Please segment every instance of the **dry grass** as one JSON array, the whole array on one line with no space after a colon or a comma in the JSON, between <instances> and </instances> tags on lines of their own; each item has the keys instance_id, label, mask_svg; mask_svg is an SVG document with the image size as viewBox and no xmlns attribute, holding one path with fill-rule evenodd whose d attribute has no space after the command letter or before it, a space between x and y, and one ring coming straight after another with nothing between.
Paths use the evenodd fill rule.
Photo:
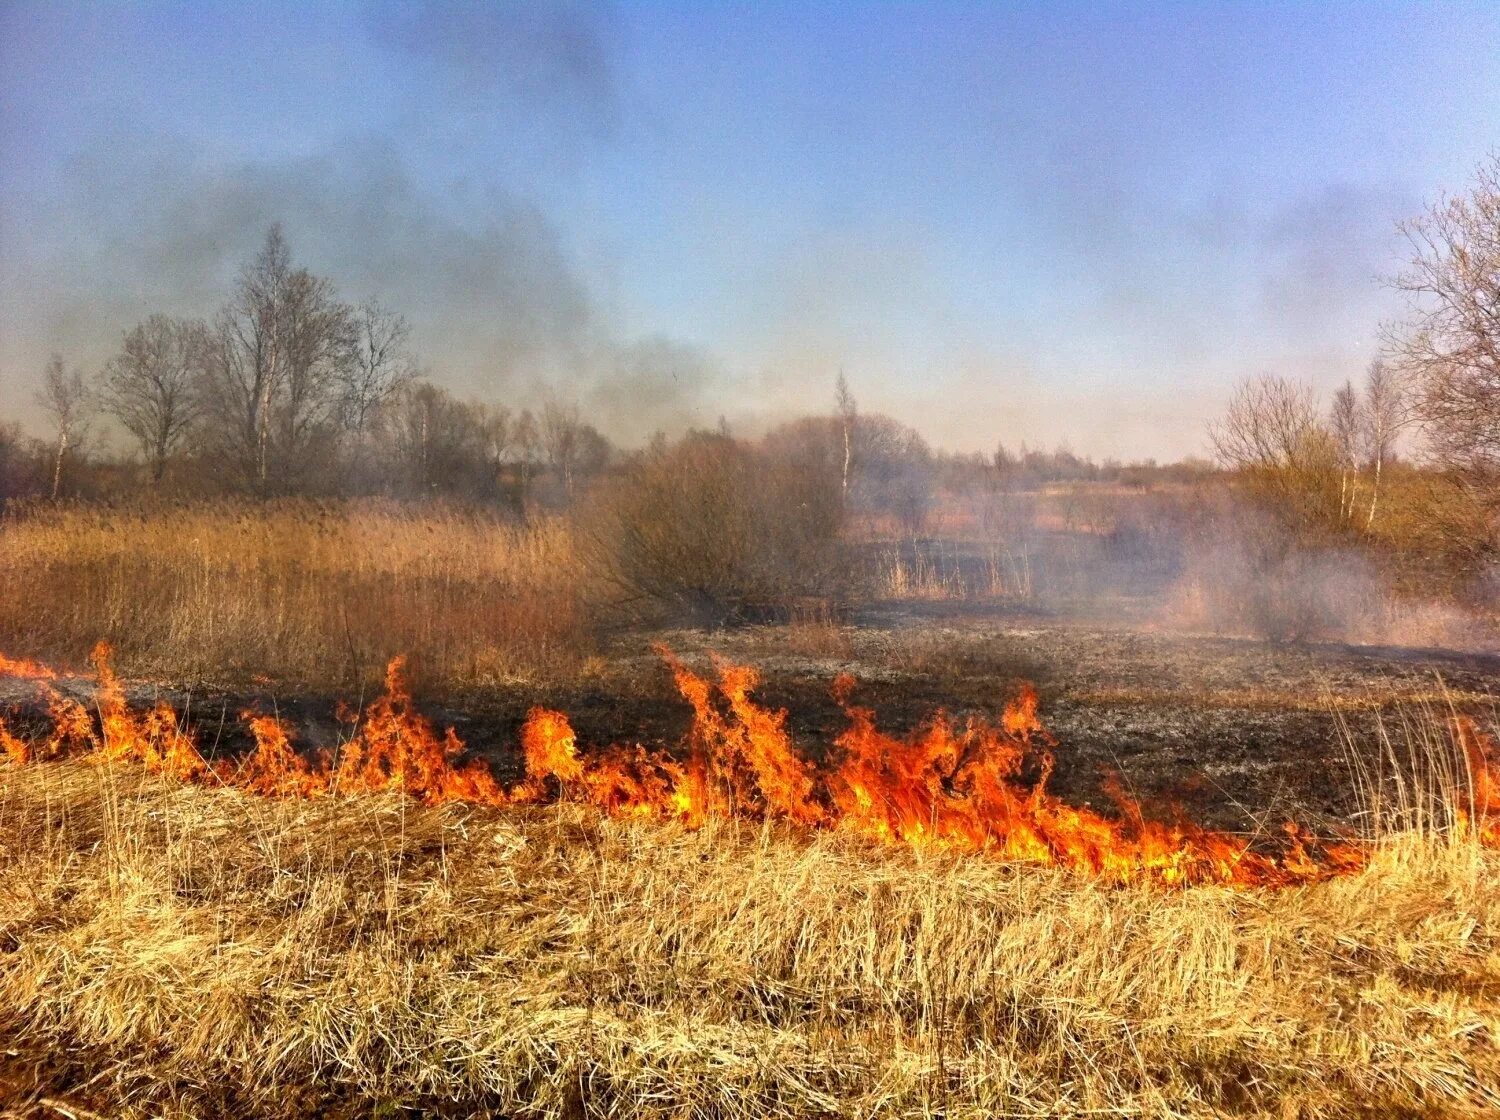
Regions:
<instances>
[{"instance_id":1,"label":"dry grass","mask_svg":"<svg viewBox=\"0 0 1500 1120\"><path fill-rule=\"evenodd\" d=\"M78 665L101 636L114 643L122 670L132 675L230 682L255 673L312 687L346 687L376 681L388 658L410 652L432 684L535 677L575 663L589 651L580 596L583 581L568 528L556 520L517 525L488 514L428 506L412 509L392 504L287 502L239 502L117 509L95 506L38 507L0 520L0 632L9 651Z\"/></svg>"},{"instance_id":2,"label":"dry grass","mask_svg":"<svg viewBox=\"0 0 1500 1120\"><path fill-rule=\"evenodd\" d=\"M906 541L877 545L873 555L875 597L886 601L979 600L1004 600L1028 603L1035 596L1031 557L1024 544L1015 548L986 543Z\"/></svg>"},{"instance_id":3,"label":"dry grass","mask_svg":"<svg viewBox=\"0 0 1500 1120\"><path fill-rule=\"evenodd\" d=\"M1110 889L1074 876L995 862L871 849L837 833L813 836L729 821L701 830L606 819L572 805L525 811L420 810L390 798L275 803L224 790L164 785L131 769L58 764L0 771L0 1029L41 1094L117 1116L489 1115L578 1117L1425 1116L1472 1114L1500 1105L1500 899L1497 857L1468 844L1412 835L1389 843L1364 874L1289 891Z\"/></svg>"}]
</instances>

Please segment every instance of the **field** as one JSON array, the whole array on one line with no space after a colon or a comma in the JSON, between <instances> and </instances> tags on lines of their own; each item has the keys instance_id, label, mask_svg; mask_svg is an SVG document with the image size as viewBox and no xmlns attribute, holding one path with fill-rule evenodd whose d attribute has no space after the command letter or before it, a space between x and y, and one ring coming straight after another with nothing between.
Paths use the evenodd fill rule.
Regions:
<instances>
[{"instance_id":1,"label":"field","mask_svg":"<svg viewBox=\"0 0 1500 1120\"><path fill-rule=\"evenodd\" d=\"M56 728L42 689L82 702L89 726L50 760L0 762L0 1092L14 1116L1267 1116L1481 1115L1500 1106L1499 852L1482 843L1500 803L1484 742L1497 729L1495 648L1276 642L1186 624L1178 599L1147 597L1155 568L1134 558L1120 580L1091 523L1038 516L1026 546L871 535L868 591L846 610L718 631L623 623L607 613L563 521L517 527L472 513L296 505L45 511L5 523L0 539L0 653L55 665L57 680L19 663L0 679L0 711L25 752L43 755ZM305 751L363 749L366 763L267 787L247 709L269 717ZM902 817L849 796L889 758L923 762L921 814ZM707 807L621 789L699 757L735 788ZM544 770L530 746L539 707L566 717L579 751ZM387 659L407 653L414 700L376 701ZM97 638L113 643L117 693L85 666ZM851 769L859 709L872 713L867 770ZM192 755L166 756L186 739L148 715L158 701L192 735ZM726 690L723 664L756 670L747 701ZM1035 686L1042 728L1013 718L1026 681ZM1014 761L986 796L974 760ZM451 757L435 734L451 725L465 748Z\"/></svg>"}]
</instances>

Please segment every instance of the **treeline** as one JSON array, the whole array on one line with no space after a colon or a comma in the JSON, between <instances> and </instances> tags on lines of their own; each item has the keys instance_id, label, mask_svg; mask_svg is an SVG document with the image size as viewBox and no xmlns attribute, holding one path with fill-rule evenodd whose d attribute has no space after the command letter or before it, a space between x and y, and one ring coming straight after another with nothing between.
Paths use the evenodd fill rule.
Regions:
<instances>
[{"instance_id":1,"label":"treeline","mask_svg":"<svg viewBox=\"0 0 1500 1120\"><path fill-rule=\"evenodd\" d=\"M566 403L550 402L536 412L461 400L422 378L409 344L410 326L400 314L374 303L350 304L340 299L331 281L295 266L281 229L273 226L258 256L243 268L227 303L207 321L153 314L125 334L118 352L92 377L54 356L45 368L37 400L51 426L48 440L28 443L15 425L0 427L0 495L96 496L141 488L176 493L457 495L476 500L524 502L536 486L553 499L604 468L614 451L608 440ZM113 421L132 443L129 460L111 460L94 452L99 420Z\"/></svg>"},{"instance_id":2,"label":"treeline","mask_svg":"<svg viewBox=\"0 0 1500 1120\"><path fill-rule=\"evenodd\" d=\"M1409 298L1409 315L1382 328L1382 355L1371 364L1361 386L1346 381L1325 404L1307 384L1267 373L1242 383L1210 435L1219 461L1281 517L1287 532L1302 536L1352 539L1384 546L1401 557L1410 573L1429 585L1453 578L1475 581L1491 595L1500 547L1500 244L1500 159L1499 155L1480 168L1468 194L1444 199L1402 227L1414 251L1407 268L1391 282ZM1396 452L1403 443L1420 454L1416 462L1404 462Z\"/></svg>"},{"instance_id":3,"label":"treeline","mask_svg":"<svg viewBox=\"0 0 1500 1120\"><path fill-rule=\"evenodd\" d=\"M571 404L553 400L534 410L459 399L422 376L405 318L386 307L342 301L332 282L295 265L281 229L272 227L259 254L242 269L226 303L208 320L153 314L124 334L117 352L101 370L89 375L54 356L44 370L37 401L50 425L46 439L27 440L16 425L0 424L0 497L103 497L142 491L177 496L385 495L401 498L434 497L513 506L569 504L601 474L624 467L651 449L621 451ZM756 451L836 480L843 510L891 514L909 532L920 532L936 492L1031 488L1057 482L1112 480L1145 484L1204 468L1092 462L1065 449L954 455L933 451L915 430L886 416L861 413L841 375L830 415L787 422L759 440ZM130 441L127 457L101 454L102 424L111 424Z\"/></svg>"}]
</instances>

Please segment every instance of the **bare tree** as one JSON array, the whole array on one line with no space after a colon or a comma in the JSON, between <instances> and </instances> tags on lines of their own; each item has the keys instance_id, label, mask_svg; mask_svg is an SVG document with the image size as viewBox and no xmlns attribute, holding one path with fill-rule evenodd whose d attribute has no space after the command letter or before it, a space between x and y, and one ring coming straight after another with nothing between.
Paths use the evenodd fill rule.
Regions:
<instances>
[{"instance_id":1,"label":"bare tree","mask_svg":"<svg viewBox=\"0 0 1500 1120\"><path fill-rule=\"evenodd\" d=\"M539 428L541 445L549 465L561 480L565 493L572 494L575 468L578 456L580 431L583 425L576 405L566 405L554 400L548 400L543 407Z\"/></svg>"},{"instance_id":2,"label":"bare tree","mask_svg":"<svg viewBox=\"0 0 1500 1120\"><path fill-rule=\"evenodd\" d=\"M182 446L199 412L200 398L194 389L206 352L206 330L202 323L181 320L154 314L126 334L120 352L106 365L101 381L101 402L135 440L147 464L152 485L159 487L171 456Z\"/></svg>"},{"instance_id":3,"label":"bare tree","mask_svg":"<svg viewBox=\"0 0 1500 1120\"><path fill-rule=\"evenodd\" d=\"M67 370L61 355L54 353L44 368L42 383L36 397L37 402L50 419L55 433L55 450L52 476L51 497L55 500L60 493L65 461L70 451L76 449L86 438L89 414L92 404L89 388L79 369Z\"/></svg>"},{"instance_id":4,"label":"bare tree","mask_svg":"<svg viewBox=\"0 0 1500 1120\"><path fill-rule=\"evenodd\" d=\"M523 506L529 494L532 474L539 459L541 451L541 431L534 414L529 410L523 410L515 422L512 437L520 467L521 499Z\"/></svg>"},{"instance_id":5,"label":"bare tree","mask_svg":"<svg viewBox=\"0 0 1500 1120\"><path fill-rule=\"evenodd\" d=\"M1359 397L1351 382L1347 380L1334 394L1329 411L1329 425L1340 467L1340 521L1348 520L1353 508L1354 498L1354 480L1360 467L1365 421Z\"/></svg>"},{"instance_id":6,"label":"bare tree","mask_svg":"<svg viewBox=\"0 0 1500 1120\"><path fill-rule=\"evenodd\" d=\"M594 426L583 421L576 406L552 400L544 404L539 425L540 444L548 465L561 483L565 496L572 497L579 478L595 475L604 469L613 453L613 446Z\"/></svg>"},{"instance_id":7,"label":"bare tree","mask_svg":"<svg viewBox=\"0 0 1500 1120\"><path fill-rule=\"evenodd\" d=\"M351 310L336 299L329 281L292 267L289 250L279 226L273 226L259 255L243 270L231 301L220 314L207 363L209 399L218 415L214 433L246 482L263 494L302 478L318 457L329 458L334 428L356 341Z\"/></svg>"},{"instance_id":8,"label":"bare tree","mask_svg":"<svg viewBox=\"0 0 1500 1120\"><path fill-rule=\"evenodd\" d=\"M1248 379L1237 388L1224 417L1210 426L1210 439L1220 463L1244 473L1253 483L1308 519L1327 518L1334 512L1330 482L1336 470L1337 455L1334 439L1320 422L1316 398L1310 386L1269 374Z\"/></svg>"},{"instance_id":9,"label":"bare tree","mask_svg":"<svg viewBox=\"0 0 1500 1120\"><path fill-rule=\"evenodd\" d=\"M368 302L350 311L349 320L353 343L338 375L343 426L352 444L351 473L357 476L362 471L371 422L377 410L417 376L416 364L408 345L410 329L405 318L375 302Z\"/></svg>"},{"instance_id":10,"label":"bare tree","mask_svg":"<svg viewBox=\"0 0 1500 1120\"><path fill-rule=\"evenodd\" d=\"M404 386L390 401L393 461L402 470L401 487L415 493L475 494L486 491L493 483L489 466L485 407L461 401L443 389L425 381L413 381Z\"/></svg>"},{"instance_id":11,"label":"bare tree","mask_svg":"<svg viewBox=\"0 0 1500 1120\"><path fill-rule=\"evenodd\" d=\"M854 431L857 421L857 406L848 385L843 369L841 367L836 381L835 390L835 403L840 422L843 446L842 487L841 493L847 500L850 478L854 440Z\"/></svg>"},{"instance_id":12,"label":"bare tree","mask_svg":"<svg viewBox=\"0 0 1500 1120\"><path fill-rule=\"evenodd\" d=\"M40 483L41 475L37 472L38 458L23 436L19 423L0 422L0 510L8 499L36 490Z\"/></svg>"},{"instance_id":13,"label":"bare tree","mask_svg":"<svg viewBox=\"0 0 1500 1120\"><path fill-rule=\"evenodd\" d=\"M496 485L500 484L504 467L514 447L517 425L509 408L502 405L488 406L480 405L478 417L487 459Z\"/></svg>"},{"instance_id":14,"label":"bare tree","mask_svg":"<svg viewBox=\"0 0 1500 1120\"><path fill-rule=\"evenodd\" d=\"M1392 283L1409 297L1409 318L1383 328L1383 339L1390 366L1414 388L1414 411L1435 458L1480 486L1490 501L1500 500L1500 333L1500 155L1493 156L1479 168L1466 196L1440 198L1426 213L1400 225L1414 252L1408 267Z\"/></svg>"},{"instance_id":15,"label":"bare tree","mask_svg":"<svg viewBox=\"0 0 1500 1120\"><path fill-rule=\"evenodd\" d=\"M1406 396L1398 378L1384 361L1376 358L1367 371L1364 406L1362 412L1364 445L1373 479L1373 485L1366 527L1371 528L1376 515L1384 464L1393 456L1397 436L1409 422Z\"/></svg>"},{"instance_id":16,"label":"bare tree","mask_svg":"<svg viewBox=\"0 0 1500 1120\"><path fill-rule=\"evenodd\" d=\"M357 431L363 428L373 410L416 376L416 364L409 349L410 326L404 317L373 300L348 311L353 344L346 365L338 374L348 427Z\"/></svg>"}]
</instances>

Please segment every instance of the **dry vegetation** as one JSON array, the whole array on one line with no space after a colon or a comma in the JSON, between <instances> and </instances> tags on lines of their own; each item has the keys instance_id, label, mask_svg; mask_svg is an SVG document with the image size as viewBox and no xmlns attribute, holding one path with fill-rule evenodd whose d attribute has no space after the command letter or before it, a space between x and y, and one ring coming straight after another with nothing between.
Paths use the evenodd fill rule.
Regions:
<instances>
[{"instance_id":1,"label":"dry vegetation","mask_svg":"<svg viewBox=\"0 0 1500 1120\"><path fill-rule=\"evenodd\" d=\"M0 1029L11 1041L3 1073L19 1107L40 1098L118 1116L492 1115L539 1116L1441 1116L1500 1107L1500 964L1495 856L1466 843L1411 837L1389 845L1363 874L1292 891L1111 889L1076 876L994 862L871 849L837 833L814 836L729 820L692 832L669 825L610 820L569 804L534 810L419 809L392 797L286 803L147 779L134 769L61 764L4 770L0 814Z\"/></svg>"},{"instance_id":2,"label":"dry vegetation","mask_svg":"<svg viewBox=\"0 0 1500 1120\"><path fill-rule=\"evenodd\" d=\"M288 500L124 507L44 506L8 513L0 521L0 628L9 652L80 665L100 637L114 644L121 669L129 675L235 683L255 675L314 688L351 688L377 682L390 656L413 654L433 682L461 684L532 677L573 666L589 651L581 604L583 582L570 531L561 520L545 519L519 525L497 513L380 503L322 503Z\"/></svg>"},{"instance_id":3,"label":"dry vegetation","mask_svg":"<svg viewBox=\"0 0 1500 1120\"><path fill-rule=\"evenodd\" d=\"M177 785L116 763L0 764L0 1038L0 1116L165 1116L948 1117L1045 1116L1437 1117L1500 1110L1500 856L1461 837L1442 795L1468 783L1443 722L1458 706L1493 728L1495 708L1482 680L1453 691L1411 678L1402 684L1406 715L1376 726L1378 765L1348 744L1379 850L1364 871L1289 890L1125 886L1040 867L874 846L842 830L714 818L696 832L670 822L609 818L583 805L423 808L394 794L273 801L213 784ZM96 638L110 638L126 675L243 688L253 677L326 695L372 684L390 654L413 653L428 683L533 697L601 652L614 673L593 717L618 736L661 705L630 655L602 644L597 577L567 520L527 522L456 508L293 501L114 508L56 506L13 511L0 525L0 650L79 665ZM871 667L876 702L905 728L939 705L982 712L1015 673L1040 668L1068 698L1064 784L1079 779L1087 727L1112 750L1130 745L1126 709L1148 707L1180 722L1147 760L1228 764L1230 744L1193 728L1262 727L1260 710L1349 708L1349 736L1366 735L1367 695L1320 699L1308 667L1285 650L1264 654L1295 681L1249 673L1253 652L1183 645L1178 654L1224 667L1209 694L1168 642L1049 631L1011 640L928 625L879 631L805 595L784 624L683 639L693 650L773 661L800 730L835 669ZM980 515L944 527L951 545L855 538L885 609L915 599L1031 601L1165 571L1126 514L1147 500L1089 502L1061 493L1003 504L1004 547ZM1344 781L1293 738L1271 760L1252 737L1235 749L1329 782ZM1241 721L1197 722L1196 708L1250 710ZM691 537L664 532L650 543L691 551Z\"/></svg>"}]
</instances>

